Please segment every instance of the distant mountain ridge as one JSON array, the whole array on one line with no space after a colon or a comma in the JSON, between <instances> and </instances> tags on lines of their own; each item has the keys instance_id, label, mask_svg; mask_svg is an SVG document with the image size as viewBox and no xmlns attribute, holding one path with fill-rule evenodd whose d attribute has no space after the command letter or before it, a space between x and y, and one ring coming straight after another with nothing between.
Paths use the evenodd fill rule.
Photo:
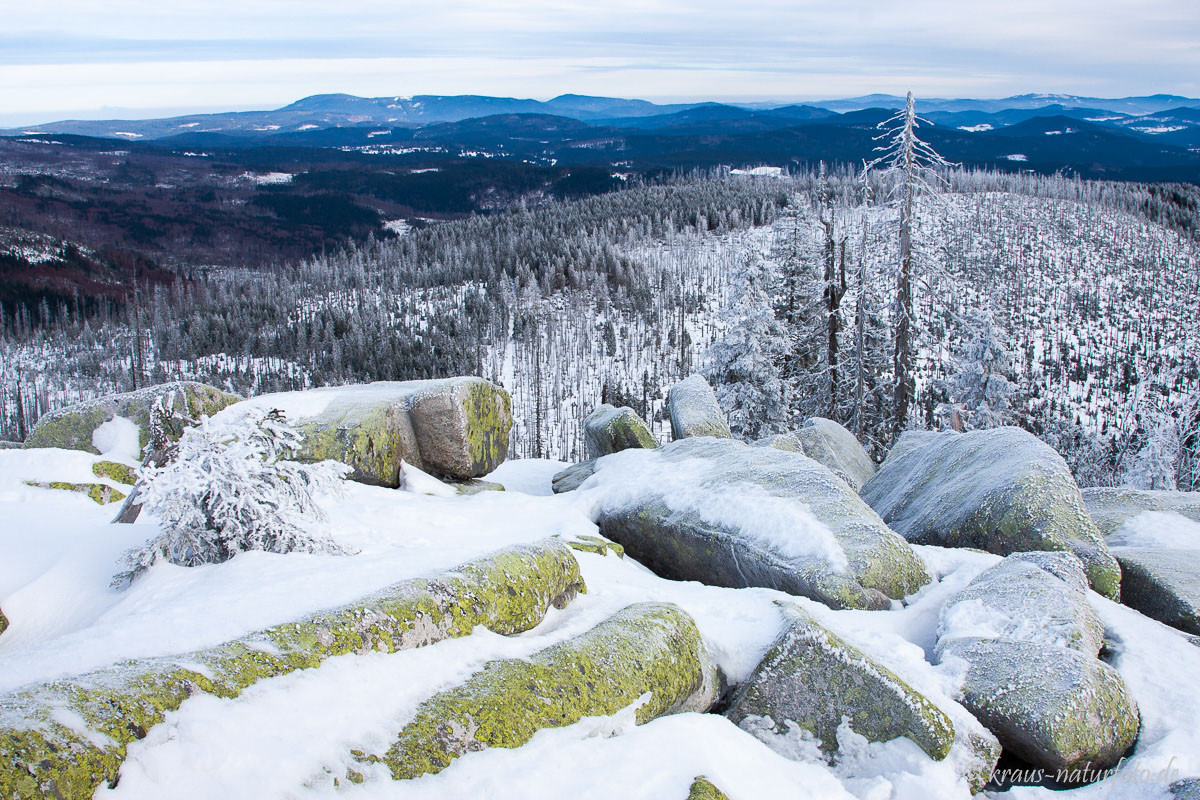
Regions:
<instances>
[{"instance_id":1,"label":"distant mountain ridge","mask_svg":"<svg viewBox=\"0 0 1200 800\"><path fill-rule=\"evenodd\" d=\"M652 129L699 121L757 120L764 128L775 127L774 119L810 120L867 109L893 109L903 107L904 98L885 94L803 103L692 103L658 104L644 100L564 94L547 101L476 95L426 95L365 98L347 94L326 94L309 96L276 110L213 113L144 120L66 120L0 131L0 135L69 134L133 140L159 139L189 133L219 133L261 137L339 127L385 126L389 128L413 128L495 115L547 114L616 127ZM1052 94L1027 94L998 99L965 99L919 98L917 108L934 122L958 125L1011 124L1049 113L1094 116L1108 114L1139 117L1200 106L1200 99L1163 94L1109 99ZM684 115L674 120L661 119L668 115ZM994 121L976 115L999 115ZM945 118L948 114L963 115L955 119Z\"/></svg>"}]
</instances>

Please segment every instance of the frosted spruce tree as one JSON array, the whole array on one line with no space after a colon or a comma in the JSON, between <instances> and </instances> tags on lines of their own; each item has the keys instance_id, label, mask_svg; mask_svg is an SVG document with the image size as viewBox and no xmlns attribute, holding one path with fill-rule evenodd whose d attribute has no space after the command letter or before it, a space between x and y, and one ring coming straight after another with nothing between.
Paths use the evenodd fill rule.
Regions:
<instances>
[{"instance_id":1,"label":"frosted spruce tree","mask_svg":"<svg viewBox=\"0 0 1200 800\"><path fill-rule=\"evenodd\" d=\"M726 334L704 352L704 373L713 385L716 396L734 434L750 440L786 430L789 419L790 399L787 384L780 378L779 365L787 354L787 333L783 324L776 318L768 291L769 286L776 285L774 263L752 258L734 278L730 305L723 314L728 327Z\"/></svg>"},{"instance_id":2,"label":"frosted spruce tree","mask_svg":"<svg viewBox=\"0 0 1200 800\"><path fill-rule=\"evenodd\" d=\"M962 350L955 359L956 372L952 378L950 389L952 398L966 413L967 425L976 429L997 427L1012 424L1015 420L1012 398L1015 388L1006 376L1012 357L1005 346L1003 332L995 324L990 313L986 311L977 311L963 321L968 333Z\"/></svg>"},{"instance_id":3,"label":"frosted spruce tree","mask_svg":"<svg viewBox=\"0 0 1200 800\"><path fill-rule=\"evenodd\" d=\"M894 377L894 436L906 426L915 391L913 371L914 305L914 286L913 233L920 194L936 192L929 176L935 168L952 166L916 133L921 123L932 124L916 115L914 98L911 91L907 93L906 107L879 126L884 132L875 138L885 143L875 150L881 154L865 166L866 171L881 167L897 179L891 198L899 207L898 233L899 249L894 306L895 322Z\"/></svg>"},{"instance_id":4,"label":"frosted spruce tree","mask_svg":"<svg viewBox=\"0 0 1200 800\"><path fill-rule=\"evenodd\" d=\"M314 499L318 492L336 490L349 468L332 460L306 466L286 458L302 443L302 435L287 423L281 411L274 410L249 413L233 422L219 423L206 418L183 432L173 458L164 465L149 463L142 468L141 507L158 519L163 532L139 548L127 552L123 560L124 571L114 577L113 586L124 586L160 560L186 567L223 562L246 550L262 550L275 553L302 552L341 553L341 548L313 527L326 518Z\"/></svg>"}]
</instances>

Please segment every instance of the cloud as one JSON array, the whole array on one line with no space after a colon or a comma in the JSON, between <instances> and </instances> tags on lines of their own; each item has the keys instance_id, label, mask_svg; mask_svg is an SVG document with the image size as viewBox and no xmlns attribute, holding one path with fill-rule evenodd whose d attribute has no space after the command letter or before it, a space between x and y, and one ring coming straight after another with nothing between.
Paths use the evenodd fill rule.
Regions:
<instances>
[{"instance_id":1,"label":"cloud","mask_svg":"<svg viewBox=\"0 0 1200 800\"><path fill-rule=\"evenodd\" d=\"M566 91L648 97L772 97L794 99L912 89L920 94L994 96L1030 90L1112 95L1153 92L1200 93L1200 21L1193 0L1013 0L979 3L945 0L758 0L739 5L711 0L619 0L585 5L546 0L340 0L241 0L236 3L57 0L52 25L42 4L27 3L6 10L5 29L0 35L0 107L34 117L59 109L95 110L104 104L149 109L165 106L272 106L317 92L342 91L360 94L477 93L546 97Z\"/></svg>"}]
</instances>

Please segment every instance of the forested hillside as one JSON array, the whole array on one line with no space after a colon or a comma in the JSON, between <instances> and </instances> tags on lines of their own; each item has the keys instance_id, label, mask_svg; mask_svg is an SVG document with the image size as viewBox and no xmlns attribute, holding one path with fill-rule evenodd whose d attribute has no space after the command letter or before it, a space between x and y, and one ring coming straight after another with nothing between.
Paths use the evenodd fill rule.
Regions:
<instances>
[{"instance_id":1,"label":"forested hillside","mask_svg":"<svg viewBox=\"0 0 1200 800\"><path fill-rule=\"evenodd\" d=\"M748 438L785 429L814 414L836 418L879 451L896 434L892 390L898 224L888 177L844 171L775 177L695 176L441 224L270 271L214 270L172 289L148 286L126 307L103 304L85 318L64 305L53 328L32 326L30 310L3 319L0 436L20 440L40 414L75 400L179 377L197 378L244 394L350 382L477 374L501 382L513 395L516 419L510 455L581 459L581 418L601 400L638 409L661 439L670 436L663 415L665 389L687 373L704 370L716 385L736 432ZM1021 424L1065 453L1082 484L1196 485L1198 394L1196 301L1200 294L1195 187L1088 182L1026 175L954 172L940 193L921 198L914 233L916 392L905 426Z\"/></svg>"}]
</instances>

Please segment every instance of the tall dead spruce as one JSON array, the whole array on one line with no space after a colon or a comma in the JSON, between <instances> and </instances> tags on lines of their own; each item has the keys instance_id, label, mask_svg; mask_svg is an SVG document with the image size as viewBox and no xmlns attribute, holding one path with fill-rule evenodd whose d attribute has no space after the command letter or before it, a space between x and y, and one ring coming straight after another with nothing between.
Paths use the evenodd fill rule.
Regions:
<instances>
[{"instance_id":1,"label":"tall dead spruce","mask_svg":"<svg viewBox=\"0 0 1200 800\"><path fill-rule=\"evenodd\" d=\"M894 306L895 314L894 389L894 436L904 429L915 390L912 371L914 323L913 304L914 269L912 240L915 215L918 211L917 198L923 194L937 194L937 188L932 181L945 183L936 173L937 168L954 166L916 134L920 123L933 124L916 115L914 98L911 90L907 95L906 107L878 126L883 132L875 138L885 143L874 149L881 154L864 166L864 173L882 166L882 172L898 178L890 193L889 201L899 206L899 259Z\"/></svg>"}]
</instances>

